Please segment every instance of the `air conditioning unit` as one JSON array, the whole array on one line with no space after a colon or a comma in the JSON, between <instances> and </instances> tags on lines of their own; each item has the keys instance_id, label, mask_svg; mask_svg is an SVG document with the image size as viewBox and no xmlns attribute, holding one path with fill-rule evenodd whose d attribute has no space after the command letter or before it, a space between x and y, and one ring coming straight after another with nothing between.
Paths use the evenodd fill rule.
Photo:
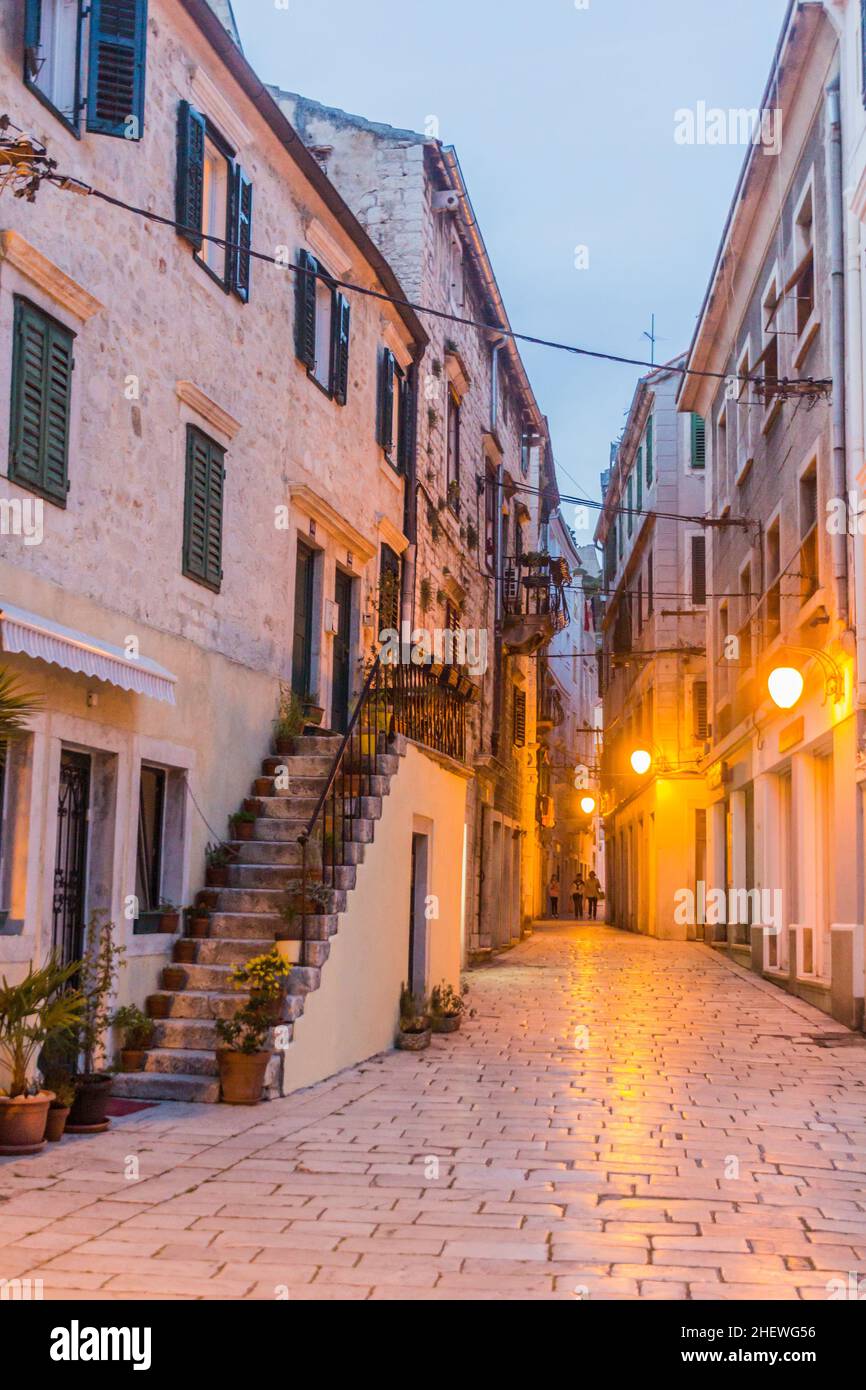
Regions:
<instances>
[{"instance_id":1,"label":"air conditioning unit","mask_svg":"<svg viewBox=\"0 0 866 1390\"><path fill-rule=\"evenodd\" d=\"M459 209L460 199L458 193L452 190L434 192L432 200L432 206L434 211L439 212L455 212Z\"/></svg>"}]
</instances>

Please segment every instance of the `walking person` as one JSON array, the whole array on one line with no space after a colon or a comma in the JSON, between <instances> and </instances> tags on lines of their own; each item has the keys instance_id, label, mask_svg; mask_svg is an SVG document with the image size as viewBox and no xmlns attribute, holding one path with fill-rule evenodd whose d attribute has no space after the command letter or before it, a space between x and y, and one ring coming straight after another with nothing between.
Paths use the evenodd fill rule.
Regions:
<instances>
[{"instance_id":1,"label":"walking person","mask_svg":"<svg viewBox=\"0 0 866 1390\"><path fill-rule=\"evenodd\" d=\"M582 875L579 874L574 880L572 886L572 896L574 915L577 920L581 920L583 916L583 901L585 885Z\"/></svg>"},{"instance_id":2,"label":"walking person","mask_svg":"<svg viewBox=\"0 0 866 1390\"><path fill-rule=\"evenodd\" d=\"M589 920L597 920L597 914L598 900L601 889L601 884L594 870L590 870L585 888L585 894L587 902L588 916Z\"/></svg>"},{"instance_id":3,"label":"walking person","mask_svg":"<svg viewBox=\"0 0 866 1390\"><path fill-rule=\"evenodd\" d=\"M554 873L550 881L548 891L549 895L551 916L558 919L560 884L558 874Z\"/></svg>"}]
</instances>

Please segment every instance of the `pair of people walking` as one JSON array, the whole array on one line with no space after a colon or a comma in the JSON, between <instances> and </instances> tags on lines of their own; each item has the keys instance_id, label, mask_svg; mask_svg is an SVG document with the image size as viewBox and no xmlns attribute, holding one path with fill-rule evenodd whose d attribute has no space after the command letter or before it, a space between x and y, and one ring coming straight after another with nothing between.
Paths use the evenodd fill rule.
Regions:
<instances>
[{"instance_id":1,"label":"pair of people walking","mask_svg":"<svg viewBox=\"0 0 866 1390\"><path fill-rule=\"evenodd\" d=\"M578 920L583 918L583 908L585 899L588 919L596 921L599 896L601 892L601 884L594 870L591 870L586 879L579 875L574 880L572 886L572 899L574 915ZM558 874L554 874L550 881L548 889L551 916L555 919L559 916L560 881Z\"/></svg>"}]
</instances>

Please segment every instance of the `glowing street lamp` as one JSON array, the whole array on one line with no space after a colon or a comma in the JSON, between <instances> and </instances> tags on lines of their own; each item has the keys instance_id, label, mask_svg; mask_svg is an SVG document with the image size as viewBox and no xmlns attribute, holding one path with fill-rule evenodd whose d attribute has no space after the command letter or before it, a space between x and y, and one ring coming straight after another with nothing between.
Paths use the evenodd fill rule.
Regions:
<instances>
[{"instance_id":1,"label":"glowing street lamp","mask_svg":"<svg viewBox=\"0 0 866 1390\"><path fill-rule=\"evenodd\" d=\"M642 776L648 772L652 764L652 757L650 752L644 749L637 749L632 752L630 759L631 765L635 773Z\"/></svg>"},{"instance_id":2,"label":"glowing street lamp","mask_svg":"<svg viewBox=\"0 0 866 1390\"><path fill-rule=\"evenodd\" d=\"M798 702L802 694L804 686L804 680L800 671L792 667L776 667L771 672L768 678L768 690L773 701L780 709L790 709Z\"/></svg>"},{"instance_id":3,"label":"glowing street lamp","mask_svg":"<svg viewBox=\"0 0 866 1390\"><path fill-rule=\"evenodd\" d=\"M596 800L594 796L590 795L586 795L581 798L580 805L582 812L587 815L592 814L596 808Z\"/></svg>"}]
</instances>

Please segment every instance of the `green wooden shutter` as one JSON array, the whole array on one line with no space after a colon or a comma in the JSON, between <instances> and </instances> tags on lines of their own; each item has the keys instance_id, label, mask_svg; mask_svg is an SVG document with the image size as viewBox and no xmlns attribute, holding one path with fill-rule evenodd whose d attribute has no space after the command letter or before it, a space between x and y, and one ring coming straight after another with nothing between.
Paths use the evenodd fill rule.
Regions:
<instances>
[{"instance_id":1,"label":"green wooden shutter","mask_svg":"<svg viewBox=\"0 0 866 1390\"><path fill-rule=\"evenodd\" d=\"M332 359L333 368L332 377L334 398L341 406L346 404L348 392L350 325L351 310L348 299L338 292L334 297L332 320L333 354Z\"/></svg>"},{"instance_id":2,"label":"green wooden shutter","mask_svg":"<svg viewBox=\"0 0 866 1390\"><path fill-rule=\"evenodd\" d=\"M380 359L377 422L377 438L386 453L390 453L393 445L393 397L395 381L395 358L389 349L385 348Z\"/></svg>"},{"instance_id":3,"label":"green wooden shutter","mask_svg":"<svg viewBox=\"0 0 866 1390\"><path fill-rule=\"evenodd\" d=\"M10 478L64 506L68 489L68 464L70 411L74 334L25 300L16 297L13 353Z\"/></svg>"},{"instance_id":4,"label":"green wooden shutter","mask_svg":"<svg viewBox=\"0 0 866 1390\"><path fill-rule=\"evenodd\" d=\"M399 379L397 387L399 394L397 455L397 469L402 474L408 474L411 440L412 410L412 392L410 380L407 374Z\"/></svg>"},{"instance_id":5,"label":"green wooden shutter","mask_svg":"<svg viewBox=\"0 0 866 1390\"><path fill-rule=\"evenodd\" d=\"M636 472L636 507L639 515L642 510L643 482L643 449L639 446L637 451Z\"/></svg>"},{"instance_id":6,"label":"green wooden shutter","mask_svg":"<svg viewBox=\"0 0 866 1390\"><path fill-rule=\"evenodd\" d=\"M206 130L203 116L182 99L178 108L176 194L176 220L178 224L178 233L199 250L202 245L204 165L205 137Z\"/></svg>"},{"instance_id":7,"label":"green wooden shutter","mask_svg":"<svg viewBox=\"0 0 866 1390\"><path fill-rule=\"evenodd\" d=\"M705 469L705 421L699 414L691 413L691 466L695 469Z\"/></svg>"},{"instance_id":8,"label":"green wooden shutter","mask_svg":"<svg viewBox=\"0 0 866 1390\"><path fill-rule=\"evenodd\" d=\"M704 535L691 537L692 583L692 603L703 606L706 602L706 541Z\"/></svg>"},{"instance_id":9,"label":"green wooden shutter","mask_svg":"<svg viewBox=\"0 0 866 1390\"><path fill-rule=\"evenodd\" d=\"M296 354L311 370L315 367L316 357L316 294L318 261L304 249L300 249L298 259L298 269L296 273L296 312L295 316Z\"/></svg>"},{"instance_id":10,"label":"green wooden shutter","mask_svg":"<svg viewBox=\"0 0 866 1390\"><path fill-rule=\"evenodd\" d=\"M653 468L653 416L649 416L647 421L645 439L646 461L646 479L648 488L652 485L654 473Z\"/></svg>"},{"instance_id":11,"label":"green wooden shutter","mask_svg":"<svg viewBox=\"0 0 866 1390\"><path fill-rule=\"evenodd\" d=\"M627 488L627 508L628 512L627 519L627 525L628 535L631 536L633 529L634 512L633 503L633 478L631 474L628 479Z\"/></svg>"},{"instance_id":12,"label":"green wooden shutter","mask_svg":"<svg viewBox=\"0 0 866 1390\"><path fill-rule=\"evenodd\" d=\"M147 0L90 0L90 25L87 112L87 129L94 132L139 140L143 127L147 24Z\"/></svg>"},{"instance_id":13,"label":"green wooden shutter","mask_svg":"<svg viewBox=\"0 0 866 1390\"><path fill-rule=\"evenodd\" d=\"M513 713L513 742L516 747L524 747L526 740L526 692L513 687L514 698Z\"/></svg>"},{"instance_id":14,"label":"green wooden shutter","mask_svg":"<svg viewBox=\"0 0 866 1390\"><path fill-rule=\"evenodd\" d=\"M231 253L232 287L235 292L244 302L248 302L250 292L253 190L251 181L240 166L235 166L233 174L233 197L232 240L239 249Z\"/></svg>"},{"instance_id":15,"label":"green wooden shutter","mask_svg":"<svg viewBox=\"0 0 866 1390\"><path fill-rule=\"evenodd\" d=\"M221 559L225 469L224 464L225 451L195 427L187 426L186 478L184 524L183 574L215 590L219 590L222 577Z\"/></svg>"}]
</instances>

